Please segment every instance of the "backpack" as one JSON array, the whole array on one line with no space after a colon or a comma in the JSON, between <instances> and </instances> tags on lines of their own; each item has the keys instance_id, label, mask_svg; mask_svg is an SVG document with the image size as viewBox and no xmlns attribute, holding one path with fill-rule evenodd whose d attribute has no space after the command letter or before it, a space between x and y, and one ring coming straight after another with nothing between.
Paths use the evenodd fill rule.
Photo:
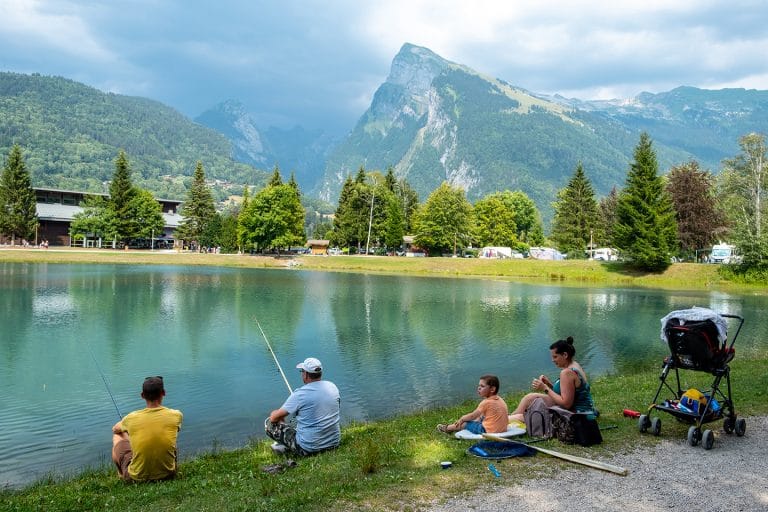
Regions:
<instances>
[{"instance_id":1,"label":"backpack","mask_svg":"<svg viewBox=\"0 0 768 512\"><path fill-rule=\"evenodd\" d=\"M541 437L548 438L552 437L552 429L551 414L547 405L543 398L536 398L524 412L524 421L527 434L533 437Z\"/></svg>"},{"instance_id":2,"label":"backpack","mask_svg":"<svg viewBox=\"0 0 768 512\"><path fill-rule=\"evenodd\" d=\"M551 416L552 428L552 435L565 444L578 444L582 446L589 446L601 443L602 438L598 424L592 413L582 413L570 411L557 406L553 406L549 408Z\"/></svg>"}]
</instances>

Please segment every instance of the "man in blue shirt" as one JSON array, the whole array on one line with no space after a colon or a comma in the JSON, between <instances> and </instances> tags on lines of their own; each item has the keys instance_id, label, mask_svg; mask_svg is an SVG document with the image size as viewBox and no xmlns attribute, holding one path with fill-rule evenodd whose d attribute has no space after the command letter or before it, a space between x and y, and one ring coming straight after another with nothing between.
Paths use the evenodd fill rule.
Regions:
<instances>
[{"instance_id":1,"label":"man in blue shirt","mask_svg":"<svg viewBox=\"0 0 768 512\"><path fill-rule=\"evenodd\" d=\"M295 367L300 370L304 385L294 391L280 408L271 412L265 423L266 435L297 455L308 455L339 446L340 439L340 396L338 388L331 381L322 381L322 364L317 358L309 357ZM296 428L284 421L291 413L296 419Z\"/></svg>"}]
</instances>

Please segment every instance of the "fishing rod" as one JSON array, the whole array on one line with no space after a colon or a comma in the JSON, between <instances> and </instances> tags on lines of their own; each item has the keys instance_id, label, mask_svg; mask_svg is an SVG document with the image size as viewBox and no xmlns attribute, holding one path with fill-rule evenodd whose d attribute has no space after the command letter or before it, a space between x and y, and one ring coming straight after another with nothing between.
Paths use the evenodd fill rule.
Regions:
<instances>
[{"instance_id":1,"label":"fishing rod","mask_svg":"<svg viewBox=\"0 0 768 512\"><path fill-rule=\"evenodd\" d=\"M111 399L117 413L120 419L124 418L120 411L113 394L111 390L105 375L101 368L89 343L85 340L85 344L88 349L91 356L104 383L106 389Z\"/></svg>"},{"instance_id":2,"label":"fishing rod","mask_svg":"<svg viewBox=\"0 0 768 512\"><path fill-rule=\"evenodd\" d=\"M270 343L261 326L257 318L254 318L261 333L273 358L282 377L290 393L294 393L279 362L272 348Z\"/></svg>"}]
</instances>

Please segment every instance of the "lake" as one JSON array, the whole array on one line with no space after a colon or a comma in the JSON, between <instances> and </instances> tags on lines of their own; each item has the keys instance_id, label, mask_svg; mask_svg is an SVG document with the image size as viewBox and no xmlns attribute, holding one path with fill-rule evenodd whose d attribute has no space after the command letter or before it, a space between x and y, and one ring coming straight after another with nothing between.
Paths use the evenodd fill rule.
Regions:
<instances>
[{"instance_id":1,"label":"lake","mask_svg":"<svg viewBox=\"0 0 768 512\"><path fill-rule=\"evenodd\" d=\"M475 397L477 378L486 372L499 375L503 393L527 388L534 374L556 375L547 350L551 341L573 335L578 359L592 377L662 359L667 352L659 337L660 319L670 311L698 305L747 318L736 346L739 355L765 346L768 331L758 320L768 304L765 296L635 289L613 289L528 285L490 280L429 278L275 269L242 269L172 266L18 264L0 263L0 486L19 487L49 474L71 474L81 469L110 463L111 427L123 414L144 406L139 389L145 376L163 375L168 393L164 405L182 410L185 422L178 441L182 458L218 447L237 447L262 436L263 420L289 393L258 326L259 322L293 388L302 385L295 364L311 355L324 363L326 377L341 388L343 421L376 419L433 406L451 404Z\"/></svg>"}]
</instances>

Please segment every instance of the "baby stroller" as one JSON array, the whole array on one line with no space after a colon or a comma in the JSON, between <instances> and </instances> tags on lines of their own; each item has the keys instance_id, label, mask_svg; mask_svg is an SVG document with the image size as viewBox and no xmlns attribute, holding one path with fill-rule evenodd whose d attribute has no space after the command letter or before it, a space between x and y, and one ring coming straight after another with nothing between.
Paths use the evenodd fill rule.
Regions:
<instances>
[{"instance_id":1,"label":"baby stroller","mask_svg":"<svg viewBox=\"0 0 768 512\"><path fill-rule=\"evenodd\" d=\"M735 432L737 436L744 436L746 429L746 420L737 418L731 394L730 368L728 364L735 355L734 345L744 321L742 316L719 314L709 309L695 307L687 310L673 311L662 319L661 338L669 345L670 355L664 359L659 388L647 413L639 416L638 422L639 430L644 433L649 429L655 435L659 435L661 430L661 418L649 416L653 410L670 413L679 421L690 424L687 437L688 444L695 447L700 441L706 450L713 448L714 436L712 430L701 430L703 425L723 418L723 428L727 434ZM714 378L711 389L703 391L693 389L685 390L681 389L680 370L689 370L711 373ZM727 338L728 323L727 318L739 323L736 332L728 345ZM673 396L658 403L659 396L665 387ZM672 387L666 380L672 370L676 379L676 388ZM725 394L721 389L721 383L724 379L727 390Z\"/></svg>"}]
</instances>

